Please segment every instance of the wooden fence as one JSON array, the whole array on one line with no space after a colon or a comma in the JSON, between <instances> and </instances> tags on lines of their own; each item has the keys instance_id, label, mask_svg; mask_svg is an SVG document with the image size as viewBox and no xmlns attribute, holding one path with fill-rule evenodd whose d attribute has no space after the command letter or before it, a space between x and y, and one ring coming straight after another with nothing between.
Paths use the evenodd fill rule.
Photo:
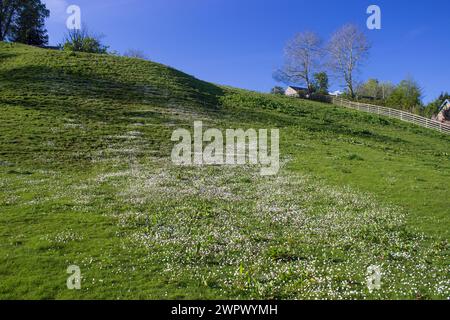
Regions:
<instances>
[{"instance_id":1,"label":"wooden fence","mask_svg":"<svg viewBox=\"0 0 450 320\"><path fill-rule=\"evenodd\" d=\"M333 97L332 103L339 106L350 108L362 111L390 117L402 120L403 121L413 123L420 126L431 129L437 130L441 132L446 134L450 134L450 125L442 123L438 121L430 119L410 113L395 109L379 106L348 101L338 97Z\"/></svg>"}]
</instances>

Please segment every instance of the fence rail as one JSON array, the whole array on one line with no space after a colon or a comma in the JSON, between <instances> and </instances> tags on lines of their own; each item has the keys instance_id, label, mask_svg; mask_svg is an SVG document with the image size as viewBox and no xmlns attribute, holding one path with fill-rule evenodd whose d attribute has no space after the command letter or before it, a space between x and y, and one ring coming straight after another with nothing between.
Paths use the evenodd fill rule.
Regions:
<instances>
[{"instance_id":1,"label":"fence rail","mask_svg":"<svg viewBox=\"0 0 450 320\"><path fill-rule=\"evenodd\" d=\"M399 119L406 122L413 123L420 126L430 129L436 130L446 134L450 134L450 125L434 120L430 119L410 113L395 109L379 106L354 102L346 100L339 98L333 97L332 102L334 104L340 106L380 115L388 116L389 117Z\"/></svg>"}]
</instances>

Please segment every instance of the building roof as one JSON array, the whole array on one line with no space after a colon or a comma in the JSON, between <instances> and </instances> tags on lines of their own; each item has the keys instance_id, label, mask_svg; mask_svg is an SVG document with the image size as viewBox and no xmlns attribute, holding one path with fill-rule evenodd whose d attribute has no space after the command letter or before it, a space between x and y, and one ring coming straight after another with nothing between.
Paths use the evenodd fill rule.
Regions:
<instances>
[{"instance_id":1,"label":"building roof","mask_svg":"<svg viewBox=\"0 0 450 320\"><path fill-rule=\"evenodd\" d=\"M294 86L290 86L287 88L291 88L295 90L296 91L308 91L308 89L306 88L298 87Z\"/></svg>"},{"instance_id":2,"label":"building roof","mask_svg":"<svg viewBox=\"0 0 450 320\"><path fill-rule=\"evenodd\" d=\"M445 100L441 107L440 106L439 111L443 110L447 105L450 106L450 100L446 99L448 100Z\"/></svg>"}]
</instances>

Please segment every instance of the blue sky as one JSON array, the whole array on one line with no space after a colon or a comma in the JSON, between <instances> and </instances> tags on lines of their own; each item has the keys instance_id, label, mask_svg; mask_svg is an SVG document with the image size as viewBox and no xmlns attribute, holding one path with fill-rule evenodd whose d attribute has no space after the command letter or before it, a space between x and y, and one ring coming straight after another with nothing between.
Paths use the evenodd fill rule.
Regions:
<instances>
[{"instance_id":1,"label":"blue sky","mask_svg":"<svg viewBox=\"0 0 450 320\"><path fill-rule=\"evenodd\" d=\"M104 42L121 54L128 49L141 49L151 60L172 66L206 81L259 91L268 91L276 84L271 74L283 62L283 48L286 42L298 32L311 29L326 39L343 24L351 22L365 29L372 46L370 56L358 79L376 78L396 83L409 76L414 77L424 89L425 101L433 100L441 91L450 91L450 0L417 1L397 0L344 0L286 1L266 0L65 0L44 0L51 12L51 16L47 23L51 44L60 43L66 30L66 8L73 3L81 7L82 21L92 32L105 35ZM366 29L366 8L373 3L381 7L382 13L382 30L371 30ZM332 80L332 89L339 89L341 84L336 80Z\"/></svg>"}]
</instances>

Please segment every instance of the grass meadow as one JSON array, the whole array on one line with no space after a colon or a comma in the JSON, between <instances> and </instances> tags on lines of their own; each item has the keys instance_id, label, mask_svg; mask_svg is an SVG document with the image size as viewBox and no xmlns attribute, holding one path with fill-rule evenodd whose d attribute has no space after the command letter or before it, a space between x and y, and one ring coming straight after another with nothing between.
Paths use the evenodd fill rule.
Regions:
<instances>
[{"instance_id":1,"label":"grass meadow","mask_svg":"<svg viewBox=\"0 0 450 320\"><path fill-rule=\"evenodd\" d=\"M434 299L450 299L449 241L450 237L450 136L391 119L321 103L263 94L207 83L166 66L137 59L46 50L20 45L0 43L0 299ZM172 164L170 157L173 143L169 140L174 129L181 128L192 129L193 123L200 120L209 128L280 129L281 170L275 177L262 177L257 166L203 166L181 167ZM382 271L382 289L370 292L367 286L367 267L378 264ZM82 274L82 290L68 290L66 268L78 264Z\"/></svg>"}]
</instances>

